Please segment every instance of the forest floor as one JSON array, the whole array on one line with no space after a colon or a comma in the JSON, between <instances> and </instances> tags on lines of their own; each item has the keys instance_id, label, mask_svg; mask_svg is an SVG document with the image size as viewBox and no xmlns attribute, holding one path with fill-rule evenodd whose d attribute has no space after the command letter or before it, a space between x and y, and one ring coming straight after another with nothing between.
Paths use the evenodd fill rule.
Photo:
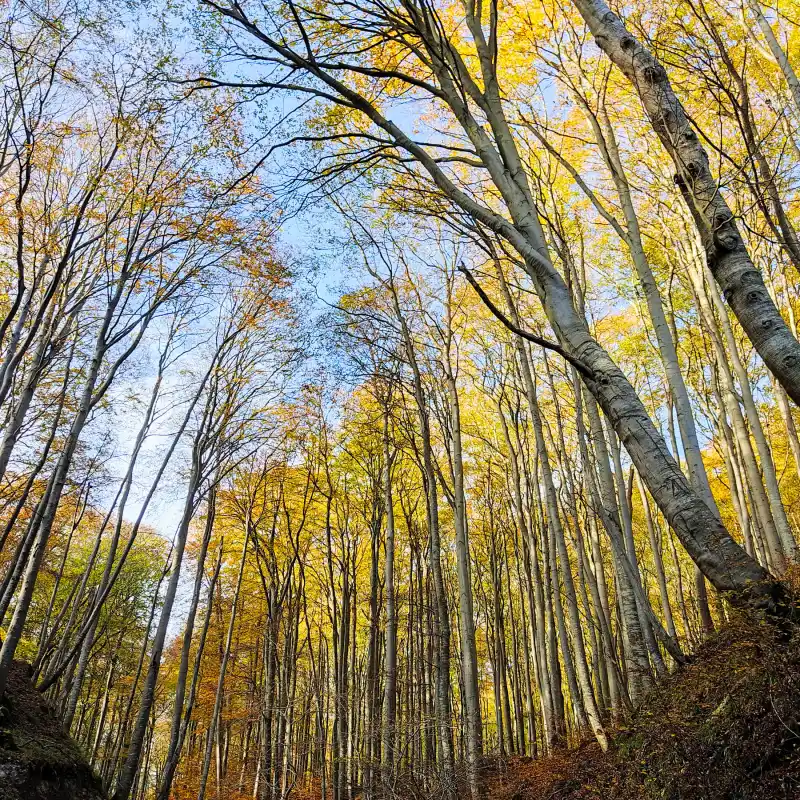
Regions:
<instances>
[{"instance_id":1,"label":"forest floor","mask_svg":"<svg viewBox=\"0 0 800 800\"><path fill-rule=\"evenodd\" d=\"M31 685L29 664L15 661L10 672L6 696L0 707L0 800L100 800L102 796L98 782L76 743L69 737L45 698Z\"/></svg>"},{"instance_id":2,"label":"forest floor","mask_svg":"<svg viewBox=\"0 0 800 800\"><path fill-rule=\"evenodd\" d=\"M656 687L623 728L612 731L612 745L606 754L593 742L539 760L512 758L487 764L485 783L489 800L714 800L794 800L800 798L800 629L789 639L780 636L771 625L737 618L707 640L685 665Z\"/></svg>"}]
</instances>

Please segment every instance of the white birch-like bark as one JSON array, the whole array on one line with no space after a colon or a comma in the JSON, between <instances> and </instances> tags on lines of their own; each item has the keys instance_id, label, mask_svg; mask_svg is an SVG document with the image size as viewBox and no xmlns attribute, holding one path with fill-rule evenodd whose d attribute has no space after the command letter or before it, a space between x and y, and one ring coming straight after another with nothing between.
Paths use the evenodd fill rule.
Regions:
<instances>
[{"instance_id":1,"label":"white birch-like bark","mask_svg":"<svg viewBox=\"0 0 800 800\"><path fill-rule=\"evenodd\" d=\"M618 16L601 0L572 0L599 46L628 79L638 95L654 129L676 168L676 180L688 205L705 250L708 267L723 293L726 301L759 354L793 400L800 406L800 343L792 334L766 289L762 276L749 255L732 214L711 171L709 158L671 85L665 69L627 29Z\"/></svg>"}]
</instances>

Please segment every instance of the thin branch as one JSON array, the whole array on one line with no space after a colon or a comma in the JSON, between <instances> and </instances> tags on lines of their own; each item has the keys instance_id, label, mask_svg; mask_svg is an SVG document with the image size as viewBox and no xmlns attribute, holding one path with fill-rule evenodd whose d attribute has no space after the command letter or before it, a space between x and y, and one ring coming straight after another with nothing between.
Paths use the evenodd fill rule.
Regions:
<instances>
[{"instance_id":1,"label":"thin branch","mask_svg":"<svg viewBox=\"0 0 800 800\"><path fill-rule=\"evenodd\" d=\"M486 306L500 322L515 334L529 341L558 354L572 365L585 377L591 380L595 380L594 372L584 363L570 354L558 344L524 330L516 325L503 314L494 304L480 285L475 277L465 265L462 263L458 265L458 270L462 273Z\"/></svg>"}]
</instances>

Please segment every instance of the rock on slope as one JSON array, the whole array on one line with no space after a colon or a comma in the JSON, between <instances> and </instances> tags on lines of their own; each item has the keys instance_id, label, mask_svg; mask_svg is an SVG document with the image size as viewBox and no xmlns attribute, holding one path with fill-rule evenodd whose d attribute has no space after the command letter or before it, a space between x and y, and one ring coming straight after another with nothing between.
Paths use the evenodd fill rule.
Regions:
<instances>
[{"instance_id":1,"label":"rock on slope","mask_svg":"<svg viewBox=\"0 0 800 800\"><path fill-rule=\"evenodd\" d=\"M104 796L97 780L76 743L70 738L43 696L31 686L29 665L15 661L10 675L5 699L0 704L0 800L103 800Z\"/></svg>"}]
</instances>

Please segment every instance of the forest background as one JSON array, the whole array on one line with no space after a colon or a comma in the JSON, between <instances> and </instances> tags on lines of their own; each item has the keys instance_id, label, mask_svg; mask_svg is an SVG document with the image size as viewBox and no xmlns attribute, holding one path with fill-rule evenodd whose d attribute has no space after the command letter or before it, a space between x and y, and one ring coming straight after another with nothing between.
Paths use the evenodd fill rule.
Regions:
<instances>
[{"instance_id":1,"label":"forest background","mask_svg":"<svg viewBox=\"0 0 800 800\"><path fill-rule=\"evenodd\" d=\"M796 7L731 2L627 5L612 12L601 0L523 3L398 1L129 3L112 10L92 0L34 0L2 4L3 129L0 150L0 698L17 658L31 662L33 680L53 704L113 798L428 796L481 795L480 771L488 754L539 757L590 738L607 749L610 732L739 607L781 619L800 526L798 158L800 151Z\"/></svg>"}]
</instances>

